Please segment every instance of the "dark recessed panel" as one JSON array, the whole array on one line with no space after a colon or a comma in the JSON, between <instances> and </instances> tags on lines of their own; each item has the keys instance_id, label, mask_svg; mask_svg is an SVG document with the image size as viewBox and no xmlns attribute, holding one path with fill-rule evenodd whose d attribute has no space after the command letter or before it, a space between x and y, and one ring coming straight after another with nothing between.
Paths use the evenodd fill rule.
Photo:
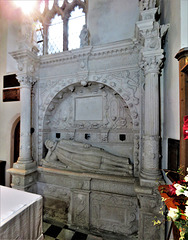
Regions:
<instances>
[{"instance_id":1,"label":"dark recessed panel","mask_svg":"<svg viewBox=\"0 0 188 240\"><path fill-rule=\"evenodd\" d=\"M180 145L179 140L171 139L169 137L168 142L168 170L177 171L179 167L179 147Z\"/></svg>"},{"instance_id":2,"label":"dark recessed panel","mask_svg":"<svg viewBox=\"0 0 188 240\"><path fill-rule=\"evenodd\" d=\"M10 75L5 75L4 78L3 84L4 82L3 88L17 87L21 85L20 84L17 79L16 76L16 74L12 74Z\"/></svg>"},{"instance_id":3,"label":"dark recessed panel","mask_svg":"<svg viewBox=\"0 0 188 240\"><path fill-rule=\"evenodd\" d=\"M15 88L13 89L4 89L3 92L3 102L18 101L20 101L20 88Z\"/></svg>"}]
</instances>

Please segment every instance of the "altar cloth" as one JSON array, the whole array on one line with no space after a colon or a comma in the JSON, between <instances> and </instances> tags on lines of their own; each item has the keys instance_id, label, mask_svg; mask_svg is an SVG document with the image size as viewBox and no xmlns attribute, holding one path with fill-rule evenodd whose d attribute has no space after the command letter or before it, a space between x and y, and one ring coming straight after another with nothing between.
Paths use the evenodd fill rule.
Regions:
<instances>
[{"instance_id":1,"label":"altar cloth","mask_svg":"<svg viewBox=\"0 0 188 240\"><path fill-rule=\"evenodd\" d=\"M22 191L14 189L8 187L0 186L0 240L11 240L15 239L26 240L39 240L43 239L42 228L42 196L35 194Z\"/></svg>"}]
</instances>

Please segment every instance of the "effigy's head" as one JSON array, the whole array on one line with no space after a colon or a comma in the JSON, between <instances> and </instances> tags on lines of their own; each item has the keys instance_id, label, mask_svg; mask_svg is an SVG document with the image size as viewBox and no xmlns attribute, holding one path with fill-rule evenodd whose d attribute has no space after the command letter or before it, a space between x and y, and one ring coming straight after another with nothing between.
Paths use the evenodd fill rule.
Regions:
<instances>
[{"instance_id":1,"label":"effigy's head","mask_svg":"<svg viewBox=\"0 0 188 240\"><path fill-rule=\"evenodd\" d=\"M46 140L45 143L45 145L48 149L53 147L55 143L56 142L54 142L50 140Z\"/></svg>"}]
</instances>

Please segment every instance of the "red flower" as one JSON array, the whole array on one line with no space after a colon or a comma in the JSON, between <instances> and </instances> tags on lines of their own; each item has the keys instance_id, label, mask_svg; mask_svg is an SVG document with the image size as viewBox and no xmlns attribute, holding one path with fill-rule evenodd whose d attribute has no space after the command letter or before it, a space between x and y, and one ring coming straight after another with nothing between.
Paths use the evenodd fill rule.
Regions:
<instances>
[{"instance_id":1,"label":"red flower","mask_svg":"<svg viewBox=\"0 0 188 240\"><path fill-rule=\"evenodd\" d=\"M169 185L169 189L168 194L169 196L173 196L176 195L176 189L173 185Z\"/></svg>"},{"instance_id":2,"label":"red flower","mask_svg":"<svg viewBox=\"0 0 188 240\"><path fill-rule=\"evenodd\" d=\"M186 182L185 180L181 180L177 181L178 184L182 184ZM172 183L175 184L177 182Z\"/></svg>"}]
</instances>

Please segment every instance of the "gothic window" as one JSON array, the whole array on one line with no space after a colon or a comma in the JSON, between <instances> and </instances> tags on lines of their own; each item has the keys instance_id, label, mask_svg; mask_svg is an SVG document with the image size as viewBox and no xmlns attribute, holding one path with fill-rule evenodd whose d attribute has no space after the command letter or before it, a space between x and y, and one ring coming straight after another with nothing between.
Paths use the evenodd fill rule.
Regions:
<instances>
[{"instance_id":1,"label":"gothic window","mask_svg":"<svg viewBox=\"0 0 188 240\"><path fill-rule=\"evenodd\" d=\"M63 50L63 21L61 17L56 14L54 18L51 21L51 23L48 28L48 54L56 53L58 52L62 52Z\"/></svg>"},{"instance_id":2,"label":"gothic window","mask_svg":"<svg viewBox=\"0 0 188 240\"><path fill-rule=\"evenodd\" d=\"M37 21L36 26L36 35L37 43L39 50L39 55L56 53L64 51L69 50L75 49L80 47L80 35L81 31L86 24L86 0L41 0L39 8L40 10L40 14Z\"/></svg>"},{"instance_id":3,"label":"gothic window","mask_svg":"<svg viewBox=\"0 0 188 240\"><path fill-rule=\"evenodd\" d=\"M80 10L78 6L74 8L74 11L72 11L68 22L68 50L69 50L81 47L80 46L80 39L79 37L82 29L85 24L85 15L82 10L81 8Z\"/></svg>"}]
</instances>

